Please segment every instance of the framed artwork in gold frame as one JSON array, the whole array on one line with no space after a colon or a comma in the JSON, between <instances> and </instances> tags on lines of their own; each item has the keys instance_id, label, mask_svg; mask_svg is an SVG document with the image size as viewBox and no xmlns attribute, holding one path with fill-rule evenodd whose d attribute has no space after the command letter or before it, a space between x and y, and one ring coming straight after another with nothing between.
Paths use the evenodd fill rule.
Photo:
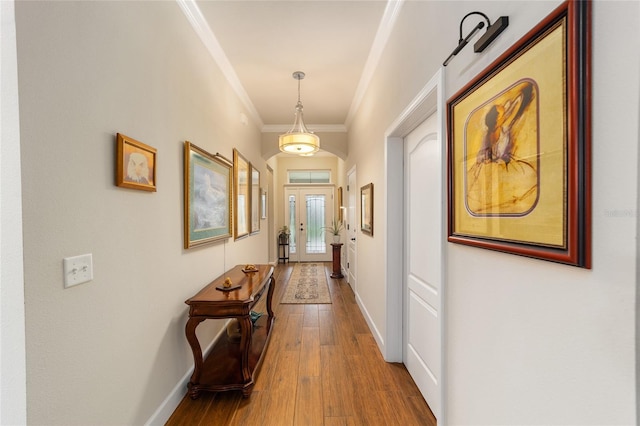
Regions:
<instances>
[{"instance_id":1,"label":"framed artwork in gold frame","mask_svg":"<svg viewBox=\"0 0 640 426\"><path fill-rule=\"evenodd\" d=\"M251 227L250 234L257 234L260 230L260 221L261 213L260 204L261 200L260 179L260 172L256 168L251 165L251 185L250 189L251 199Z\"/></svg>"},{"instance_id":2,"label":"framed artwork in gold frame","mask_svg":"<svg viewBox=\"0 0 640 426\"><path fill-rule=\"evenodd\" d=\"M338 187L337 197L338 207L338 220L341 224L344 220L343 209L343 189L342 187Z\"/></svg>"},{"instance_id":3,"label":"framed artwork in gold frame","mask_svg":"<svg viewBox=\"0 0 640 426\"><path fill-rule=\"evenodd\" d=\"M261 190L261 219L263 220L267 219L267 209L268 207L267 202L268 204L267 190L263 188Z\"/></svg>"},{"instance_id":4,"label":"framed artwork in gold frame","mask_svg":"<svg viewBox=\"0 0 640 426\"><path fill-rule=\"evenodd\" d=\"M448 150L448 241L588 268L591 264L590 93L590 2L568 1L561 5L447 102Z\"/></svg>"},{"instance_id":5,"label":"framed artwork in gold frame","mask_svg":"<svg viewBox=\"0 0 640 426\"><path fill-rule=\"evenodd\" d=\"M361 187L361 231L365 234L373 236L373 215L374 203L373 182Z\"/></svg>"},{"instance_id":6,"label":"framed artwork in gold frame","mask_svg":"<svg viewBox=\"0 0 640 426\"><path fill-rule=\"evenodd\" d=\"M188 249L232 237L231 228L232 218L231 214L232 180L231 164L217 156L213 155L186 140L184 144L184 248Z\"/></svg>"},{"instance_id":7,"label":"framed artwork in gold frame","mask_svg":"<svg viewBox=\"0 0 640 426\"><path fill-rule=\"evenodd\" d=\"M233 157L234 193L233 198L234 222L234 239L239 239L248 236L250 232L251 220L251 166L248 160L234 148L233 151Z\"/></svg>"},{"instance_id":8,"label":"framed artwork in gold frame","mask_svg":"<svg viewBox=\"0 0 640 426\"><path fill-rule=\"evenodd\" d=\"M154 192L156 191L156 174L157 150L152 147L120 133L117 133L117 150L116 173L116 186Z\"/></svg>"}]
</instances>

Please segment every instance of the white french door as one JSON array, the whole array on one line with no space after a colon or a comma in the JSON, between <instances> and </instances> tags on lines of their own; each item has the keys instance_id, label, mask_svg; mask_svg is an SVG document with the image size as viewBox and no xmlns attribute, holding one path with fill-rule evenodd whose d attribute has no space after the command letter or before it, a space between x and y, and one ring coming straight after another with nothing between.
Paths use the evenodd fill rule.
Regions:
<instances>
[{"instance_id":1,"label":"white french door","mask_svg":"<svg viewBox=\"0 0 640 426\"><path fill-rule=\"evenodd\" d=\"M330 224L333 217L334 208L333 199L333 187L314 187L309 188L289 187L285 188L285 204L284 209L286 217L285 222L289 227L291 232L289 246L291 261L304 262L324 262L331 261L331 251L330 246L332 236L326 229Z\"/></svg>"}]
</instances>

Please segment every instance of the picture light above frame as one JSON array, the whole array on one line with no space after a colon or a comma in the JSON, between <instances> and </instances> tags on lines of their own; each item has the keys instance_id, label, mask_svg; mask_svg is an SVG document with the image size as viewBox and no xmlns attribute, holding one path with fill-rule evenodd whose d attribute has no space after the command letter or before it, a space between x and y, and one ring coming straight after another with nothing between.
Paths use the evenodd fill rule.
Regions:
<instances>
[{"instance_id":1,"label":"picture light above frame","mask_svg":"<svg viewBox=\"0 0 640 426\"><path fill-rule=\"evenodd\" d=\"M447 101L448 169L448 241L488 249L590 269L591 265L591 50L591 2L570 0L561 4L451 98Z\"/></svg>"},{"instance_id":2,"label":"picture light above frame","mask_svg":"<svg viewBox=\"0 0 640 426\"><path fill-rule=\"evenodd\" d=\"M486 21L487 29L485 33L474 45L474 52L479 53L483 51L487 47L509 26L509 20L508 16L500 16L492 25L487 15L481 12L475 11L469 13L462 18L459 29L459 38L458 45L444 62L442 66L447 66L453 58L455 56L465 47L473 36L485 26L485 22L479 22L467 36L463 38L462 35L462 29L464 21L470 16L475 15L481 15Z\"/></svg>"}]
</instances>

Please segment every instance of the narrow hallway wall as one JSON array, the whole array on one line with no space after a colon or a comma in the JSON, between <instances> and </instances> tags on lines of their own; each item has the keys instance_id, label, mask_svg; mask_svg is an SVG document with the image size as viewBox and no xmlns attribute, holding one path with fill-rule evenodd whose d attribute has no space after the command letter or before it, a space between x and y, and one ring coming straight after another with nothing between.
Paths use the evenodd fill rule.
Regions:
<instances>
[{"instance_id":1,"label":"narrow hallway wall","mask_svg":"<svg viewBox=\"0 0 640 426\"><path fill-rule=\"evenodd\" d=\"M266 176L266 166L261 157L260 132L254 124L242 125L241 114L249 115L196 35L176 2L29 2L16 3L23 187L28 419L29 424L144 424L193 366L193 358L183 333L188 311L184 301L231 266L242 263L267 263L267 232L187 250L183 249L183 146L185 139L208 151L231 158L234 146ZM115 163L115 136L118 131L157 149L157 193L115 187L114 183ZM93 253L94 281L64 290L63 286L62 258ZM221 321L207 321L197 329L204 349L225 323Z\"/></svg>"},{"instance_id":2,"label":"narrow hallway wall","mask_svg":"<svg viewBox=\"0 0 640 426\"><path fill-rule=\"evenodd\" d=\"M449 424L633 424L636 419L635 346L637 245L635 240L637 221L625 213L636 209L638 193L638 129L640 69L637 56L627 54L640 50L638 2L594 1L593 6L593 142L593 270L588 270L450 243L445 246L448 263L445 306L446 338L445 405ZM448 99L553 10L560 2L511 2L477 1L471 2L406 2L369 88L350 129L348 168L357 163L359 187L371 181L376 186L375 237L360 236L358 242L358 273L358 297L384 342L388 340L386 301L386 287L400 284L384 281L385 232L385 131L428 81L456 45L460 19L469 12L478 9L492 18L509 15L510 27L482 54L473 53L473 40L444 70ZM447 200L433 200L443 206Z\"/></svg>"}]
</instances>

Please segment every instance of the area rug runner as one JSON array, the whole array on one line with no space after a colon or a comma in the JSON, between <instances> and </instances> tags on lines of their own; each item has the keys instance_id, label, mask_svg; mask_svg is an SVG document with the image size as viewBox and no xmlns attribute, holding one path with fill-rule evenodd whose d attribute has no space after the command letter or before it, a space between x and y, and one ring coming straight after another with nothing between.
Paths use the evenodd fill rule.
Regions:
<instances>
[{"instance_id":1,"label":"area rug runner","mask_svg":"<svg viewBox=\"0 0 640 426\"><path fill-rule=\"evenodd\" d=\"M326 277L325 268L322 263L296 263L290 277L281 302L283 304L332 304L331 300Z\"/></svg>"}]
</instances>

